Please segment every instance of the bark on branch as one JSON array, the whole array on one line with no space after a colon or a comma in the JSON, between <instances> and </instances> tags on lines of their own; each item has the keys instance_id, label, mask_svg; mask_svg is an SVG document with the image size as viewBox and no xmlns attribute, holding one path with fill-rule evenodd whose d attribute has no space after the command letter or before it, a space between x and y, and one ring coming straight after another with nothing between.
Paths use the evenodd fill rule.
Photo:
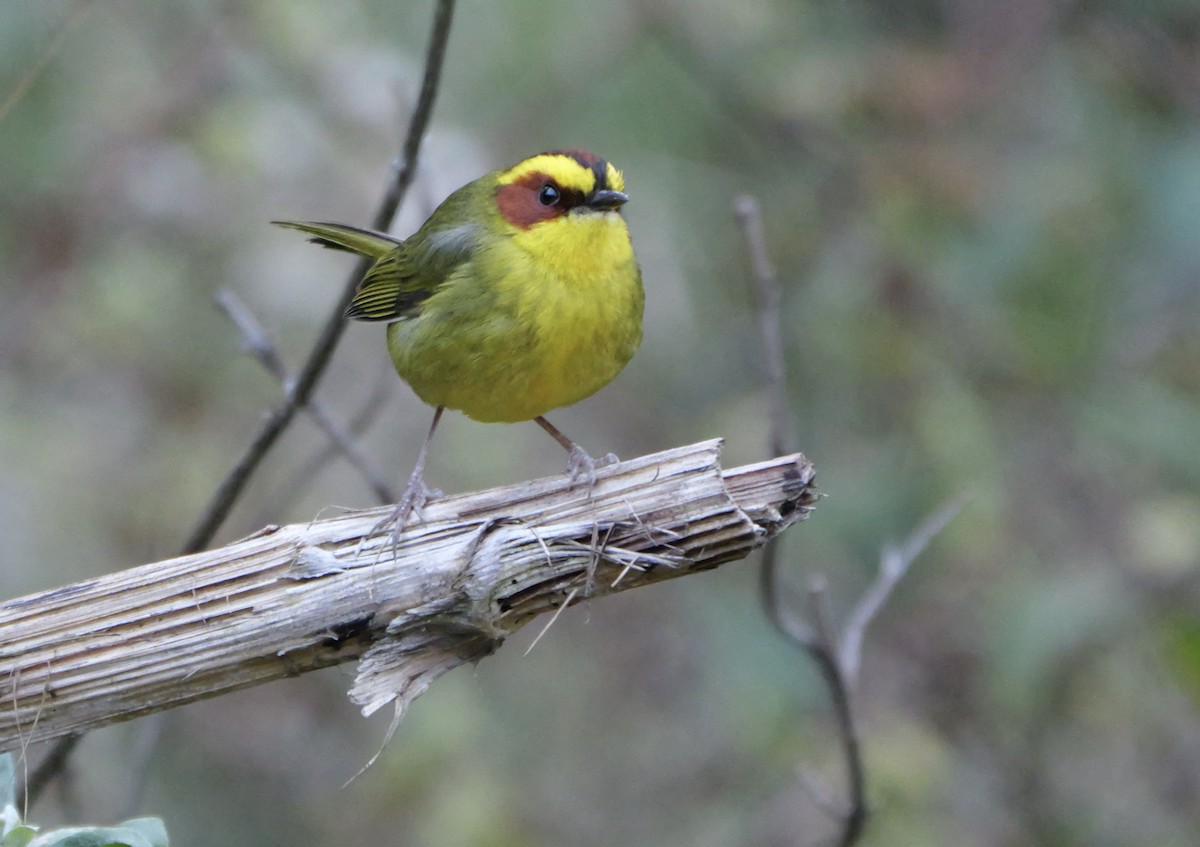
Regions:
<instances>
[{"instance_id":1,"label":"bark on branch","mask_svg":"<svg viewBox=\"0 0 1200 847\"><path fill-rule=\"evenodd\" d=\"M719 439L643 457L602 469L592 492L559 476L433 501L396 544L373 528L391 507L285 527L272 527L223 548L154 563L0 604L0 750L75 733L255 684L357 659L360 667L349 696L368 714L395 700L398 715L444 671L492 653L508 635L536 616L573 602L699 571L741 558L808 514L816 500L811 464L799 453L723 472L719 465Z\"/></svg>"}]
</instances>

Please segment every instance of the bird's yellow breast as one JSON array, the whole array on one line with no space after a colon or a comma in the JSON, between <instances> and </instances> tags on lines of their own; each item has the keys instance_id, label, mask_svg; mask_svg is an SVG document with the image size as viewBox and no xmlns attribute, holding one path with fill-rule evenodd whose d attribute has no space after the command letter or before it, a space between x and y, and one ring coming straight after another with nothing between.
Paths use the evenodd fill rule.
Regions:
<instances>
[{"instance_id":1,"label":"bird's yellow breast","mask_svg":"<svg viewBox=\"0 0 1200 847\"><path fill-rule=\"evenodd\" d=\"M399 373L426 403L457 409L480 421L522 421L588 397L612 380L637 350L642 336L643 288L624 219L615 212L582 212L489 240L451 276L443 287L423 303L420 316L393 324L389 330L389 348Z\"/></svg>"}]
</instances>

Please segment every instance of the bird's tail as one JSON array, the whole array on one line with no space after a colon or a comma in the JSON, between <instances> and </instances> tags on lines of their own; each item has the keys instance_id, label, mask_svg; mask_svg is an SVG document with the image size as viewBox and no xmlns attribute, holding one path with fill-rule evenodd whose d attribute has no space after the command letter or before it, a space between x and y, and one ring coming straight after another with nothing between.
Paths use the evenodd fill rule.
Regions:
<instances>
[{"instance_id":1,"label":"bird's tail","mask_svg":"<svg viewBox=\"0 0 1200 847\"><path fill-rule=\"evenodd\" d=\"M387 234L342 224L319 222L293 221L271 221L276 225L297 230L309 235L311 242L328 248L342 250L377 259L400 245L402 241Z\"/></svg>"}]
</instances>

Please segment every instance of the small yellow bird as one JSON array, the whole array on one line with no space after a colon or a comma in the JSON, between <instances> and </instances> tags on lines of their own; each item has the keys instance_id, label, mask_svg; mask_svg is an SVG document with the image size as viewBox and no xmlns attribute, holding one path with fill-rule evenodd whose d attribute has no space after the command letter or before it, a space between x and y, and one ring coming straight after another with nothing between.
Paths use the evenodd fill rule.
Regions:
<instances>
[{"instance_id":1,"label":"small yellow bird","mask_svg":"<svg viewBox=\"0 0 1200 847\"><path fill-rule=\"evenodd\" d=\"M595 461L581 448L546 420L544 413L588 397L610 382L630 360L641 342L644 295L641 277L620 207L628 201L621 172L604 160L580 149L545 152L475 180L451 194L412 237L402 241L381 233L340 224L290 221L272 222L307 233L314 243L374 258L346 313L347 318L388 322L388 350L398 374L436 411L409 481L391 518L397 534L430 494L422 479L427 450L444 408L456 409L481 422L535 421L567 450L570 474L594 479Z\"/></svg>"}]
</instances>

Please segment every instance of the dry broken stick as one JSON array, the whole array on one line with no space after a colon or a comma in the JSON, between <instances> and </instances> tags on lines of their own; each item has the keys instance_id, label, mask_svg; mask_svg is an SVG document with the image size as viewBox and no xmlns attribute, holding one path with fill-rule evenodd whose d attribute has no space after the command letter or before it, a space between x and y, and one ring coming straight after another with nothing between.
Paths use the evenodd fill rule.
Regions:
<instances>
[{"instance_id":1,"label":"dry broken stick","mask_svg":"<svg viewBox=\"0 0 1200 847\"><path fill-rule=\"evenodd\" d=\"M403 707L451 667L488 655L524 623L573 599L600 596L738 560L808 514L815 501L812 466L799 453L723 472L719 464L720 441L708 441L602 468L590 496L562 475L482 492L438 499L427 507L424 522L408 528L394 549L389 531L365 537L379 522L380 510L267 530L220 549L151 564L3 603L0 612L0 751L93 728L233 690L352 660L360 665L350 696L367 714L395 701L398 719Z\"/></svg>"}]
</instances>

